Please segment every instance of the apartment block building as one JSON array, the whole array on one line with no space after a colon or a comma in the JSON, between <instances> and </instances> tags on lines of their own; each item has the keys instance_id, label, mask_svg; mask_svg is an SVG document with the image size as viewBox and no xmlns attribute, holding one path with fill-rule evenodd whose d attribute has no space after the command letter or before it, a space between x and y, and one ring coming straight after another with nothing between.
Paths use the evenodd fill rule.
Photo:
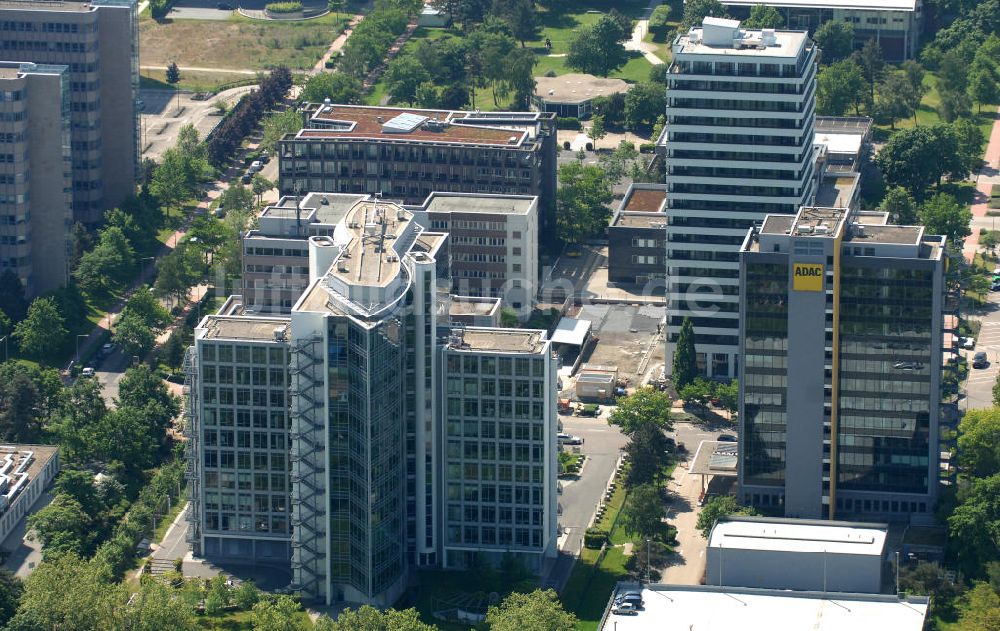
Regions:
<instances>
[{"instance_id":1,"label":"apartment block building","mask_svg":"<svg viewBox=\"0 0 1000 631\"><path fill-rule=\"evenodd\" d=\"M941 375L943 356L945 237L926 234L922 226L889 225L885 213L805 207L796 216L768 215L760 229L749 231L740 253L741 343L739 486L743 501L790 517L900 521L933 510L938 488Z\"/></svg>"},{"instance_id":2,"label":"apartment block building","mask_svg":"<svg viewBox=\"0 0 1000 631\"><path fill-rule=\"evenodd\" d=\"M448 233L445 249L452 292L462 296L502 298L505 305L530 313L538 290L539 272L539 198L534 196L494 195L434 192L419 206L409 206L416 221L429 230Z\"/></svg>"},{"instance_id":3,"label":"apartment block building","mask_svg":"<svg viewBox=\"0 0 1000 631\"><path fill-rule=\"evenodd\" d=\"M922 0L820 0L768 0L762 3L751 0L720 0L729 13L737 18L748 18L753 5L760 4L778 9L784 18L786 27L814 32L823 23L832 20L845 22L853 26L855 35L855 47L859 48L868 40L873 39L878 42L886 59L897 62L914 57L918 51L923 25L923 13Z\"/></svg>"},{"instance_id":4,"label":"apartment block building","mask_svg":"<svg viewBox=\"0 0 1000 631\"><path fill-rule=\"evenodd\" d=\"M437 258L440 282L449 286L451 292L462 296L501 297L507 306L530 311L537 288L538 269L538 198L533 196L500 195L434 192L420 204L403 206L425 230L449 233ZM243 238L243 294L246 305L260 312L290 312L292 305L309 283L308 247L310 236L334 236L336 227L350 209L363 200L376 200L376 195L339 193L309 193L300 197L286 196L264 210L255 229L248 232Z\"/></svg>"},{"instance_id":5,"label":"apartment block building","mask_svg":"<svg viewBox=\"0 0 1000 631\"><path fill-rule=\"evenodd\" d=\"M696 347L701 371L708 376L725 378L738 376L737 355L739 319L739 248L748 228L774 213L794 215L801 206L812 204L821 178L813 148L817 49L804 31L742 30L738 21L708 17L703 24L677 36L672 44L673 60L667 74L667 121L658 145L666 166L667 203L666 258L668 289L666 365L671 365L673 351L683 319L690 316L696 333Z\"/></svg>"},{"instance_id":6,"label":"apartment block building","mask_svg":"<svg viewBox=\"0 0 1000 631\"><path fill-rule=\"evenodd\" d=\"M555 552L556 373L545 332L484 328L451 329L436 283L446 234L425 229L405 207L375 197L315 194L302 207L282 205L268 220L288 228L288 222L303 221L331 233L308 236L305 256L309 280L286 317L260 316L236 298L199 326L188 362L191 475L195 550L205 555L285 562L292 572L292 587L308 600L330 604L343 601L390 607L406 589L415 567L464 567L473 548L492 560L511 552L536 569ZM458 423L461 467L446 466L446 437ZM490 533L473 506L509 519ZM441 371L448 354L461 358L462 371L446 378ZM234 347L224 355L240 364L222 373L219 343ZM282 475L287 482L281 503L272 495ZM462 388L458 396L446 396L455 378ZM491 365L496 373L491 386L485 372ZM471 461L473 446L483 462ZM458 511L446 507L449 496Z\"/></svg>"},{"instance_id":7,"label":"apartment block building","mask_svg":"<svg viewBox=\"0 0 1000 631\"><path fill-rule=\"evenodd\" d=\"M279 190L284 196L312 191L376 194L408 204L421 204L433 192L528 195L539 197L539 236L549 243L555 236L556 146L556 114L533 112L472 112L322 104L309 104L303 109L304 128L279 142Z\"/></svg>"},{"instance_id":8,"label":"apartment block building","mask_svg":"<svg viewBox=\"0 0 1000 631\"><path fill-rule=\"evenodd\" d=\"M138 44L136 2L132 0L66 0L57 2L40 1L34 2L0 1L0 59L41 64L67 66L71 137L73 220L89 224L99 223L105 210L115 206L134 192L139 158L138 78Z\"/></svg>"},{"instance_id":9,"label":"apartment block building","mask_svg":"<svg viewBox=\"0 0 1000 631\"><path fill-rule=\"evenodd\" d=\"M633 183L626 193L608 228L608 282L624 285L633 285L639 290L662 291L665 285L666 264L665 260L666 230L667 219L665 211L666 199L666 186L662 184Z\"/></svg>"},{"instance_id":10,"label":"apartment block building","mask_svg":"<svg viewBox=\"0 0 1000 631\"><path fill-rule=\"evenodd\" d=\"M539 573L546 558L555 555L557 535L557 451L551 448L557 433L556 384L558 365L542 330L471 328L456 329L441 348L442 406L442 429L446 443L443 453L444 533L442 566L463 568L473 564L480 554L497 565L505 554L518 552L527 567Z\"/></svg>"},{"instance_id":11,"label":"apartment block building","mask_svg":"<svg viewBox=\"0 0 1000 631\"><path fill-rule=\"evenodd\" d=\"M68 282L70 235L72 220L69 85L66 66L39 65L25 62L0 62L0 272L11 270L19 277L29 298L63 286Z\"/></svg>"}]
</instances>

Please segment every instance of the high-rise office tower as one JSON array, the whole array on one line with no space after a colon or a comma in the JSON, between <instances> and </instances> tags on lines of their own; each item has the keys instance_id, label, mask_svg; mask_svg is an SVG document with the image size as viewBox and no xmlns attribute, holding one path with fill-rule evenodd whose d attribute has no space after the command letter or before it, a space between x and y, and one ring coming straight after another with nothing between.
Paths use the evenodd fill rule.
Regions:
<instances>
[{"instance_id":1,"label":"high-rise office tower","mask_svg":"<svg viewBox=\"0 0 1000 631\"><path fill-rule=\"evenodd\" d=\"M58 2L36 1L0 1L0 59L68 66L69 103L71 124L73 220L91 224L99 222L105 210L115 206L134 192L138 162L138 24L135 0L66 0Z\"/></svg>"},{"instance_id":2,"label":"high-rise office tower","mask_svg":"<svg viewBox=\"0 0 1000 631\"><path fill-rule=\"evenodd\" d=\"M804 31L742 30L738 21L707 17L702 25L676 37L672 46L673 60L667 74L666 126L659 142L666 166L667 214L666 270L668 293L666 365L670 366L680 327L685 316L692 318L700 367L707 376L731 377L738 375L738 252L747 229L769 213L794 214L800 206L812 203L817 181L813 137L817 50Z\"/></svg>"},{"instance_id":3,"label":"high-rise office tower","mask_svg":"<svg viewBox=\"0 0 1000 631\"><path fill-rule=\"evenodd\" d=\"M290 562L293 587L306 599L327 603L347 601L389 606L402 594L415 567L464 567L472 551L496 561L510 552L538 571L556 549L556 374L549 343L543 331L481 328L451 329L439 314L436 259L449 235L426 230L405 207L368 196L336 196L318 206L346 204L329 233L308 238L309 283L286 317L260 317L247 313L236 296L217 315L207 317L196 330L194 349L188 358L190 460L195 549L202 554Z\"/></svg>"},{"instance_id":4,"label":"high-rise office tower","mask_svg":"<svg viewBox=\"0 0 1000 631\"><path fill-rule=\"evenodd\" d=\"M12 270L24 284L27 296L34 296L65 285L69 274L69 237L72 220L71 191L69 84L66 66L44 66L30 63L0 62L0 271Z\"/></svg>"},{"instance_id":5,"label":"high-rise office tower","mask_svg":"<svg viewBox=\"0 0 1000 631\"><path fill-rule=\"evenodd\" d=\"M945 237L925 234L923 227L888 225L884 213L803 207L796 216L768 215L760 229L749 232L740 253L741 354L739 484L744 501L793 517L820 518L898 519L931 511L937 494L939 458L938 438L943 332Z\"/></svg>"}]
</instances>

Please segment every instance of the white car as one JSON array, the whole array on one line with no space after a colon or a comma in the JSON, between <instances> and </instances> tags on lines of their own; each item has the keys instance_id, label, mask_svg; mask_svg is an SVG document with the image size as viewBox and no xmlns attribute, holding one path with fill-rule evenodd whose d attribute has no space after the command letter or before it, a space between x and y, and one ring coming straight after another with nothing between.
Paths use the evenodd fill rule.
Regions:
<instances>
[{"instance_id":1,"label":"white car","mask_svg":"<svg viewBox=\"0 0 1000 631\"><path fill-rule=\"evenodd\" d=\"M962 338L961 343L963 349L971 350L975 348L975 338L971 337Z\"/></svg>"},{"instance_id":2,"label":"white car","mask_svg":"<svg viewBox=\"0 0 1000 631\"><path fill-rule=\"evenodd\" d=\"M256 160L251 163L250 168L249 167L250 172L255 173L259 172L262 168L263 164L260 160Z\"/></svg>"},{"instance_id":3,"label":"white car","mask_svg":"<svg viewBox=\"0 0 1000 631\"><path fill-rule=\"evenodd\" d=\"M581 437L573 435L566 433L561 432L556 435L560 444L577 445L581 445L584 443L584 439Z\"/></svg>"},{"instance_id":4,"label":"white car","mask_svg":"<svg viewBox=\"0 0 1000 631\"><path fill-rule=\"evenodd\" d=\"M628 602L624 602L617 605L612 608L612 613L616 615L638 615L638 608L632 603Z\"/></svg>"},{"instance_id":5,"label":"white car","mask_svg":"<svg viewBox=\"0 0 1000 631\"><path fill-rule=\"evenodd\" d=\"M87 378L91 378L95 376L95 368L90 367L83 368L81 373L82 377Z\"/></svg>"}]
</instances>

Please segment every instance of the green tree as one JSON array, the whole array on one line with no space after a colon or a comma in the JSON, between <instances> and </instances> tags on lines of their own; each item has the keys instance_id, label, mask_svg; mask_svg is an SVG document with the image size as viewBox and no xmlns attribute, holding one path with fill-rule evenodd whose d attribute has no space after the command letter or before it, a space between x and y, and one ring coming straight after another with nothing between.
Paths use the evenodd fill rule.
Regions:
<instances>
[{"instance_id":1,"label":"green tree","mask_svg":"<svg viewBox=\"0 0 1000 631\"><path fill-rule=\"evenodd\" d=\"M917 200L924 200L928 187L938 184L941 178L952 169L961 170L962 161L958 152L958 142L953 129L947 125L936 125L932 127L924 126L900 130L894 133L875 157L875 163L879 168L888 186L901 186Z\"/></svg>"},{"instance_id":2,"label":"green tree","mask_svg":"<svg viewBox=\"0 0 1000 631\"><path fill-rule=\"evenodd\" d=\"M980 478L1000 473L1000 407L974 409L966 411L959 424L958 446L959 450L959 462L963 470L973 476Z\"/></svg>"},{"instance_id":3,"label":"green tree","mask_svg":"<svg viewBox=\"0 0 1000 631\"><path fill-rule=\"evenodd\" d=\"M970 209L957 201L954 197L946 193L938 193L921 205L919 212L919 219L930 234L938 234L945 235L951 243L960 244L965 238L971 234L970 224L972 217Z\"/></svg>"},{"instance_id":4,"label":"green tree","mask_svg":"<svg viewBox=\"0 0 1000 631\"><path fill-rule=\"evenodd\" d=\"M259 173L253 176L251 183L251 189L253 194L257 196L257 201L258 205L263 203L262 198L263 194L271 189L275 188L276 184Z\"/></svg>"},{"instance_id":5,"label":"green tree","mask_svg":"<svg viewBox=\"0 0 1000 631\"><path fill-rule=\"evenodd\" d=\"M28 306L24 286L15 272L8 268L0 274L0 308L15 324L25 317Z\"/></svg>"},{"instance_id":6,"label":"green tree","mask_svg":"<svg viewBox=\"0 0 1000 631\"><path fill-rule=\"evenodd\" d=\"M956 50L950 50L942 56L939 66L937 88L940 101L939 113L944 120L950 122L967 115L971 112L971 105L968 94L968 64L961 57Z\"/></svg>"},{"instance_id":7,"label":"green tree","mask_svg":"<svg viewBox=\"0 0 1000 631\"><path fill-rule=\"evenodd\" d=\"M611 153L602 153L599 157L599 165L604 169L607 179L612 182L618 182L629 172L629 165L639 157L639 153L634 144L625 140L621 140L618 146Z\"/></svg>"},{"instance_id":8,"label":"green tree","mask_svg":"<svg viewBox=\"0 0 1000 631\"><path fill-rule=\"evenodd\" d=\"M588 128L586 132L587 137L590 138L596 148L597 141L605 137L607 134L604 124L603 116L598 115L593 117L591 127Z\"/></svg>"},{"instance_id":9,"label":"green tree","mask_svg":"<svg viewBox=\"0 0 1000 631\"><path fill-rule=\"evenodd\" d=\"M908 108L911 110L915 126L917 123L917 119L916 114L919 109L922 100L928 90L928 86L924 82L925 71L922 65L915 60L906 60L901 65L902 72L910 85L911 89L907 92L907 96L912 99L908 104Z\"/></svg>"},{"instance_id":10,"label":"green tree","mask_svg":"<svg viewBox=\"0 0 1000 631\"><path fill-rule=\"evenodd\" d=\"M627 478L627 485L631 487L654 483L659 480L669 460L668 452L669 442L661 426L655 423L643 423L637 427L631 435L625 450L629 458L629 466Z\"/></svg>"},{"instance_id":11,"label":"green tree","mask_svg":"<svg viewBox=\"0 0 1000 631\"><path fill-rule=\"evenodd\" d=\"M630 34L621 28L621 24L610 16L605 15L591 26L579 29L576 36L570 41L566 64L571 67L586 73L604 76L625 65L629 59L623 44Z\"/></svg>"},{"instance_id":12,"label":"green tree","mask_svg":"<svg viewBox=\"0 0 1000 631\"><path fill-rule=\"evenodd\" d=\"M829 20L820 25L812 37L821 50L824 63L833 63L844 59L850 56L853 50L854 37L855 37L853 25L839 20Z\"/></svg>"},{"instance_id":13,"label":"green tree","mask_svg":"<svg viewBox=\"0 0 1000 631\"><path fill-rule=\"evenodd\" d=\"M914 94L912 85L906 77L899 73L889 73L877 87L876 114L880 119L889 121L892 128L895 129L895 122L900 119L907 119L914 115L914 103L919 104L920 97Z\"/></svg>"},{"instance_id":14,"label":"green tree","mask_svg":"<svg viewBox=\"0 0 1000 631\"><path fill-rule=\"evenodd\" d=\"M191 185L188 159L175 149L171 148L165 151L161 159L161 163L155 169L150 183L149 190L169 212L169 208L173 207L191 195Z\"/></svg>"},{"instance_id":15,"label":"green tree","mask_svg":"<svg viewBox=\"0 0 1000 631\"><path fill-rule=\"evenodd\" d=\"M127 369L119 382L117 404L119 408L129 408L139 410L143 410L156 405L162 413L166 415L166 420L156 418L152 413L148 420L161 431L166 429L169 419L180 413L180 403L178 397L171 393L162 379L149 367L144 364Z\"/></svg>"},{"instance_id":16,"label":"green tree","mask_svg":"<svg viewBox=\"0 0 1000 631\"><path fill-rule=\"evenodd\" d=\"M154 345L156 335L152 329L138 316L126 313L118 320L112 338L114 342L127 357L137 356L141 361Z\"/></svg>"},{"instance_id":17,"label":"green tree","mask_svg":"<svg viewBox=\"0 0 1000 631\"><path fill-rule=\"evenodd\" d=\"M233 590L233 599L234 603L238 609L246 611L251 610L256 603L260 601L261 597L261 593L252 580L247 580L240 583L240 585Z\"/></svg>"},{"instance_id":18,"label":"green tree","mask_svg":"<svg viewBox=\"0 0 1000 631\"><path fill-rule=\"evenodd\" d=\"M858 114L860 110L860 105L864 100L864 79L861 69L853 59L845 59L823 67L817 77L817 112L823 115L838 116L843 115L852 105Z\"/></svg>"},{"instance_id":19,"label":"green tree","mask_svg":"<svg viewBox=\"0 0 1000 631\"><path fill-rule=\"evenodd\" d=\"M140 580L139 589L130 606L121 608L124 619L121 629L131 631L193 631L200 628L196 621L193 608L181 599L177 598L176 593L160 579L145 574Z\"/></svg>"},{"instance_id":20,"label":"green tree","mask_svg":"<svg viewBox=\"0 0 1000 631\"><path fill-rule=\"evenodd\" d=\"M739 384L735 379L725 383L716 383L714 387L714 395L720 406L732 415L738 413Z\"/></svg>"},{"instance_id":21,"label":"green tree","mask_svg":"<svg viewBox=\"0 0 1000 631\"><path fill-rule=\"evenodd\" d=\"M979 169L982 163L985 139L979 126L973 121L967 118L962 118L953 122L949 127L942 130L952 136L950 143L946 140L942 143L949 147L954 147L954 153L946 155L949 177L953 179L962 179Z\"/></svg>"},{"instance_id":22,"label":"green tree","mask_svg":"<svg viewBox=\"0 0 1000 631\"><path fill-rule=\"evenodd\" d=\"M0 625L6 625L16 612L20 598L23 592L23 583L13 573L5 569L0 569Z\"/></svg>"},{"instance_id":23,"label":"green tree","mask_svg":"<svg viewBox=\"0 0 1000 631\"><path fill-rule=\"evenodd\" d=\"M262 599L253 606L251 618L253 631L304 631L300 616L300 606L292 597L281 595L271 599Z\"/></svg>"},{"instance_id":24,"label":"green tree","mask_svg":"<svg viewBox=\"0 0 1000 631\"><path fill-rule=\"evenodd\" d=\"M152 424L146 414L147 408L139 409L125 407L113 410L94 423L90 432L93 442L92 450L97 458L106 463L120 461L131 475L156 465L158 449L165 437L160 429Z\"/></svg>"},{"instance_id":25,"label":"green tree","mask_svg":"<svg viewBox=\"0 0 1000 631\"><path fill-rule=\"evenodd\" d=\"M23 594L19 602L17 612L7 627L11 631L34 631L49 630L82 631L120 629L119 620L126 607L128 595L121 584L111 584L101 578L94 564L71 554L66 554L46 561L38 565L25 581Z\"/></svg>"},{"instance_id":26,"label":"green tree","mask_svg":"<svg viewBox=\"0 0 1000 631\"><path fill-rule=\"evenodd\" d=\"M918 219L918 207L914 199L906 189L900 186L895 186L888 189L878 209L889 214L889 221L894 224L899 225L912 225L917 223Z\"/></svg>"},{"instance_id":27,"label":"green tree","mask_svg":"<svg viewBox=\"0 0 1000 631\"><path fill-rule=\"evenodd\" d=\"M537 39L540 33L540 21L533 0L494 0L492 9L492 13L506 23L513 37L524 47L526 41Z\"/></svg>"},{"instance_id":28,"label":"green tree","mask_svg":"<svg viewBox=\"0 0 1000 631\"><path fill-rule=\"evenodd\" d=\"M722 495L713 497L707 501L698 517L696 527L705 539L709 538L712 530L719 519L733 515L757 515L756 509L741 505L733 495Z\"/></svg>"},{"instance_id":29,"label":"green tree","mask_svg":"<svg viewBox=\"0 0 1000 631\"><path fill-rule=\"evenodd\" d=\"M785 26L785 22L784 18L776 8L762 4L752 6L750 13L749 18L743 21L742 26L748 29L762 29L766 28L779 29Z\"/></svg>"},{"instance_id":30,"label":"green tree","mask_svg":"<svg viewBox=\"0 0 1000 631\"><path fill-rule=\"evenodd\" d=\"M381 611L369 605L365 605L355 610L348 608L344 609L335 620L325 617L317 621L315 631L437 631L437 627L420 622L416 609L399 610L391 609Z\"/></svg>"},{"instance_id":31,"label":"green tree","mask_svg":"<svg viewBox=\"0 0 1000 631\"><path fill-rule=\"evenodd\" d=\"M362 94L362 84L360 80L350 74L339 72L321 72L309 78L300 95L300 99L307 102L322 103L328 98L333 104L351 104L359 102Z\"/></svg>"},{"instance_id":32,"label":"green tree","mask_svg":"<svg viewBox=\"0 0 1000 631\"><path fill-rule=\"evenodd\" d=\"M695 347L695 334L692 321L687 316L683 319L673 357L671 377L675 390L679 392L696 378L699 372L697 366L697 359Z\"/></svg>"},{"instance_id":33,"label":"green tree","mask_svg":"<svg viewBox=\"0 0 1000 631\"><path fill-rule=\"evenodd\" d=\"M653 484L646 484L631 489L628 494L619 516L620 524L628 534L644 539L662 538L665 530L662 520L664 513L664 504L661 489Z\"/></svg>"},{"instance_id":34,"label":"green tree","mask_svg":"<svg viewBox=\"0 0 1000 631\"><path fill-rule=\"evenodd\" d=\"M31 443L37 440L41 432L41 419L38 412L41 396L37 386L25 371L18 371L11 375L3 375L4 379L0 383L0 435L4 441L18 443ZM7 361L7 365L16 366L21 364Z\"/></svg>"},{"instance_id":35,"label":"green tree","mask_svg":"<svg viewBox=\"0 0 1000 631\"><path fill-rule=\"evenodd\" d=\"M875 87L882 79L885 75L886 71L886 63L884 59L880 45L874 38L867 40L861 49L854 54L854 57L861 70L863 78L868 85L869 93L869 102L874 102L875 96Z\"/></svg>"},{"instance_id":36,"label":"green tree","mask_svg":"<svg viewBox=\"0 0 1000 631\"><path fill-rule=\"evenodd\" d=\"M42 358L50 356L66 345L68 333L65 327L65 317L57 310L55 301L51 298L45 297L39 297L32 301L28 309L26 318L15 325L13 336L17 341L22 352L31 357Z\"/></svg>"},{"instance_id":37,"label":"green tree","mask_svg":"<svg viewBox=\"0 0 1000 631\"><path fill-rule=\"evenodd\" d=\"M978 110L981 114L983 104L996 104L1000 98L1000 92L995 75L988 67L981 67L974 70L969 77L968 95L971 100L978 104Z\"/></svg>"},{"instance_id":38,"label":"green tree","mask_svg":"<svg viewBox=\"0 0 1000 631\"><path fill-rule=\"evenodd\" d=\"M80 555L88 554L92 539L92 519L77 501L68 495L57 494L47 506L27 518L27 527L30 532L29 536L42 543L44 559L68 553Z\"/></svg>"},{"instance_id":39,"label":"green tree","mask_svg":"<svg viewBox=\"0 0 1000 631\"><path fill-rule=\"evenodd\" d=\"M262 124L263 134L260 147L272 153L276 150L277 142L287 134L293 134L299 131L303 127L302 115L292 107L284 111L272 114L265 118ZM338 72L335 76L348 76ZM334 76L322 74L317 76Z\"/></svg>"},{"instance_id":40,"label":"green tree","mask_svg":"<svg viewBox=\"0 0 1000 631\"><path fill-rule=\"evenodd\" d=\"M608 422L619 426L624 434L631 435L642 427L647 425L655 427L662 431L670 431L672 427L672 421L670 416L671 406L671 399L667 393L645 388L635 391L632 395L617 398L617 405L608 418Z\"/></svg>"},{"instance_id":41,"label":"green tree","mask_svg":"<svg viewBox=\"0 0 1000 631\"><path fill-rule=\"evenodd\" d=\"M555 591L550 589L544 590L537 589L530 593L511 593L498 605L489 607L486 618L490 631L562 631L575 628L578 619L572 614L564 610Z\"/></svg>"},{"instance_id":42,"label":"green tree","mask_svg":"<svg viewBox=\"0 0 1000 631\"><path fill-rule=\"evenodd\" d=\"M157 262L158 273L154 286L154 293L160 297L170 296L179 301L185 298L191 286L195 284L201 276L202 271L200 254L193 248L188 246L186 242L181 242L170 255L160 258Z\"/></svg>"},{"instance_id":43,"label":"green tree","mask_svg":"<svg viewBox=\"0 0 1000 631\"><path fill-rule=\"evenodd\" d=\"M711 381L701 377L698 377L681 388L678 393L682 401L687 405L698 405L701 409L706 410L709 402L714 394L714 387Z\"/></svg>"},{"instance_id":44,"label":"green tree","mask_svg":"<svg viewBox=\"0 0 1000 631\"><path fill-rule=\"evenodd\" d=\"M180 71L178 66L175 62L171 61L168 65L166 69L166 79L167 83L173 85L179 82L181 78Z\"/></svg>"},{"instance_id":45,"label":"green tree","mask_svg":"<svg viewBox=\"0 0 1000 631\"><path fill-rule=\"evenodd\" d=\"M666 106L665 92L659 84L648 82L635 84L625 95L624 112L625 123L632 131L649 131L660 116L664 113Z\"/></svg>"},{"instance_id":46,"label":"green tree","mask_svg":"<svg viewBox=\"0 0 1000 631\"><path fill-rule=\"evenodd\" d=\"M254 195L252 191L245 186L238 180L233 180L219 198L220 205L225 209L227 216L233 213L247 215L253 211L254 207Z\"/></svg>"},{"instance_id":47,"label":"green tree","mask_svg":"<svg viewBox=\"0 0 1000 631\"><path fill-rule=\"evenodd\" d=\"M153 294L148 286L142 286L132 293L122 311L123 315L133 315L153 329L163 329L171 320L170 315Z\"/></svg>"},{"instance_id":48,"label":"green tree","mask_svg":"<svg viewBox=\"0 0 1000 631\"><path fill-rule=\"evenodd\" d=\"M107 226L101 233L99 242L90 250L83 254L74 275L83 290L99 294L107 294L120 290L129 278L134 269L135 261L134 251L121 229L116 226Z\"/></svg>"},{"instance_id":49,"label":"green tree","mask_svg":"<svg viewBox=\"0 0 1000 631\"><path fill-rule=\"evenodd\" d=\"M432 79L430 75L417 59L410 55L401 55L393 60L389 65L384 75L384 82L386 90L393 102L400 103L404 102L411 105L415 102L417 88L423 83Z\"/></svg>"},{"instance_id":50,"label":"green tree","mask_svg":"<svg viewBox=\"0 0 1000 631\"><path fill-rule=\"evenodd\" d=\"M1000 628L1000 596L989 583L979 582L964 596L960 611L959 619L956 626L963 631L995 631Z\"/></svg>"},{"instance_id":51,"label":"green tree","mask_svg":"<svg viewBox=\"0 0 1000 631\"><path fill-rule=\"evenodd\" d=\"M947 519L949 531L949 549L954 551L957 558L957 565L967 576L978 577L983 575L984 566L988 563L1000 559L1000 549L997 545L996 534L1000 526L1000 473L986 478L973 478L969 484L959 492L960 502Z\"/></svg>"},{"instance_id":52,"label":"green tree","mask_svg":"<svg viewBox=\"0 0 1000 631\"><path fill-rule=\"evenodd\" d=\"M688 0L683 3L684 8L683 13L683 18L681 24L681 31L685 32L692 26L700 26L704 18L708 16L719 17L727 17L724 6L717 0Z\"/></svg>"},{"instance_id":53,"label":"green tree","mask_svg":"<svg viewBox=\"0 0 1000 631\"><path fill-rule=\"evenodd\" d=\"M60 472L55 482L55 495L64 495L76 501L91 518L96 518L105 507L100 497L91 472L77 469L68 469Z\"/></svg>"},{"instance_id":54,"label":"green tree","mask_svg":"<svg viewBox=\"0 0 1000 631\"><path fill-rule=\"evenodd\" d=\"M660 4L654 8L650 15L648 22L648 31L653 34L653 41L665 41L671 29L670 21L671 17L671 6L668 4Z\"/></svg>"},{"instance_id":55,"label":"green tree","mask_svg":"<svg viewBox=\"0 0 1000 631\"><path fill-rule=\"evenodd\" d=\"M596 166L584 165L579 162L572 162L559 167L559 177L560 188L557 193L557 231L561 240L572 243L578 243L584 239L603 234L610 218L610 210L607 205L613 200L611 185L603 171Z\"/></svg>"},{"instance_id":56,"label":"green tree","mask_svg":"<svg viewBox=\"0 0 1000 631\"><path fill-rule=\"evenodd\" d=\"M432 109L440 107L441 97L441 92L437 86L431 81L425 81L418 86L415 95L415 103L418 107Z\"/></svg>"}]
</instances>

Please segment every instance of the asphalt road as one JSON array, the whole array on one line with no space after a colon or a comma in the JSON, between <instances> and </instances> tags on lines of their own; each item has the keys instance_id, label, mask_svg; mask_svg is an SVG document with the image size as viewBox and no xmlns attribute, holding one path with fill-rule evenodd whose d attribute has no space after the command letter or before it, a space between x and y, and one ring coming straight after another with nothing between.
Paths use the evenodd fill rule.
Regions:
<instances>
[{"instance_id":1,"label":"asphalt road","mask_svg":"<svg viewBox=\"0 0 1000 631\"><path fill-rule=\"evenodd\" d=\"M123 376L125 371L131 363L133 358L127 357L117 349L97 365L95 375L102 387L102 393L106 401L109 405L113 405L113 401L118 398L118 385Z\"/></svg>"},{"instance_id":2,"label":"asphalt road","mask_svg":"<svg viewBox=\"0 0 1000 631\"><path fill-rule=\"evenodd\" d=\"M969 377L966 383L966 400L960 402L960 409L971 409L992 407L992 389L1000 369L1000 312L995 303L988 306L992 308L981 316L981 328L974 350L962 350L969 363ZM989 362L986 368L978 369L972 367L972 358L975 353L980 351L986 352ZM996 299L998 294L992 293L991 298Z\"/></svg>"},{"instance_id":3,"label":"asphalt road","mask_svg":"<svg viewBox=\"0 0 1000 631\"><path fill-rule=\"evenodd\" d=\"M596 418L568 416L560 416L563 426L562 431L585 438L580 450L587 458L578 480L562 480L563 491L559 499L562 510L559 522L567 536L558 559L547 579L548 584L561 588L569 576L577 555L581 548L584 533L613 473L622 448L627 441L616 426L609 426L605 417Z\"/></svg>"}]
</instances>

